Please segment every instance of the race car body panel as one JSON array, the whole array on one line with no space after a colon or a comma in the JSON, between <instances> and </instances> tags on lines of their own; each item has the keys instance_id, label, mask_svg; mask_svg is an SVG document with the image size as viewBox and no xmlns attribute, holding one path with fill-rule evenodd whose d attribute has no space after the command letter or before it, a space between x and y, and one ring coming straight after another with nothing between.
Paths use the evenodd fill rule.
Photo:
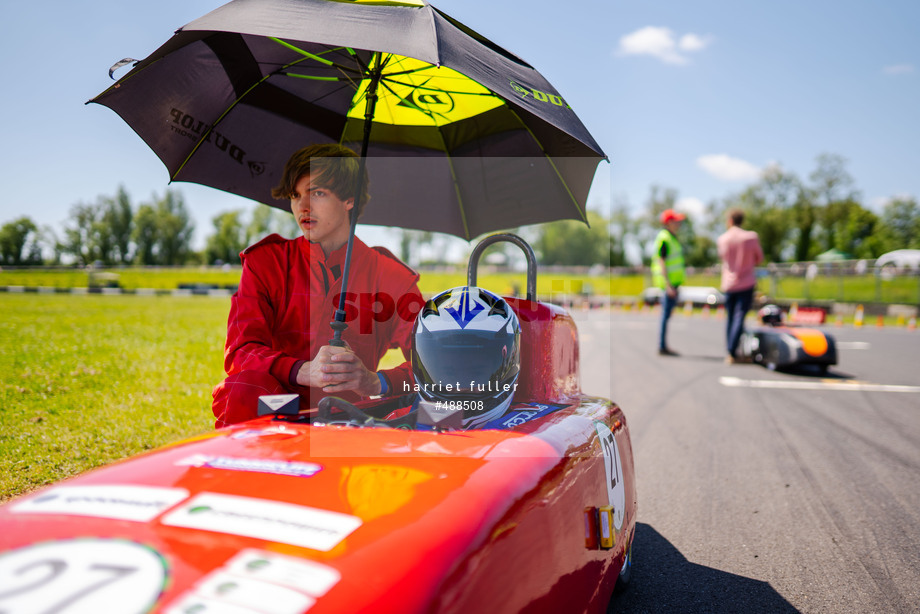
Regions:
<instances>
[{"instance_id":1,"label":"race car body panel","mask_svg":"<svg viewBox=\"0 0 920 614\"><path fill-rule=\"evenodd\" d=\"M411 612L520 611L531 606L547 612L560 611L574 590L585 599L585 611L604 611L634 529L635 499L631 450L623 412L608 402L585 398L507 430L428 432L287 423L267 417L106 467L19 499L0 509L0 575L6 561L18 570L34 564L27 551L43 543L43 560L62 560L74 574L87 574L88 563L133 568L132 559L92 560L92 549L107 540L133 543L162 557L164 589L155 601L159 610L213 603L247 607L245 592L274 588L278 579L244 574L237 568L279 555L286 566L309 579L304 586L278 584L311 602L310 612ZM614 548L587 548L584 534L585 508L613 507ZM48 592L26 590L13 605L44 599ZM99 596L118 587L115 581L98 588ZM511 413L545 409L527 405ZM83 543L87 552L73 551L73 543ZM310 585L315 581L327 589L321 594ZM58 543L61 555L47 545ZM226 585L221 593L211 584Z\"/></svg>"},{"instance_id":2,"label":"race car body panel","mask_svg":"<svg viewBox=\"0 0 920 614\"><path fill-rule=\"evenodd\" d=\"M580 389L579 372L579 352L577 328L571 316L560 306L517 298L506 298L507 302L517 313L522 330L522 358L521 373L515 398L554 402L577 395Z\"/></svg>"}]
</instances>

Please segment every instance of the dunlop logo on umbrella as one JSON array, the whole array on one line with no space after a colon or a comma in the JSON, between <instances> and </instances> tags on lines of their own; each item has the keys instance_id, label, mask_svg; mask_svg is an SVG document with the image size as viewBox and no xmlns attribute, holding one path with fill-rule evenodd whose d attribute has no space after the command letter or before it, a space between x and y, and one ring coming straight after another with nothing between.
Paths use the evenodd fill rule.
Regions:
<instances>
[{"instance_id":1,"label":"dunlop logo on umbrella","mask_svg":"<svg viewBox=\"0 0 920 614\"><path fill-rule=\"evenodd\" d=\"M449 113L455 108L455 102L452 96L448 92L440 91L433 91L420 85L408 97L401 100L398 104L400 106L413 108L426 113L444 115Z\"/></svg>"},{"instance_id":2,"label":"dunlop logo on umbrella","mask_svg":"<svg viewBox=\"0 0 920 614\"><path fill-rule=\"evenodd\" d=\"M227 153L237 163L242 164L246 154L239 146L232 144L226 136L212 129L212 126L195 118L181 110L173 108L169 112L174 125L170 126L173 132L197 142L203 137L204 142L211 142L219 149ZM261 173L265 168L259 163L249 163L248 167L254 176Z\"/></svg>"},{"instance_id":3,"label":"dunlop logo on umbrella","mask_svg":"<svg viewBox=\"0 0 920 614\"><path fill-rule=\"evenodd\" d=\"M562 97L554 94L548 94L534 88L530 88L510 80L509 84L513 90L523 98L528 96L532 96L534 100L541 102L548 102L554 105L570 109L571 108Z\"/></svg>"}]
</instances>

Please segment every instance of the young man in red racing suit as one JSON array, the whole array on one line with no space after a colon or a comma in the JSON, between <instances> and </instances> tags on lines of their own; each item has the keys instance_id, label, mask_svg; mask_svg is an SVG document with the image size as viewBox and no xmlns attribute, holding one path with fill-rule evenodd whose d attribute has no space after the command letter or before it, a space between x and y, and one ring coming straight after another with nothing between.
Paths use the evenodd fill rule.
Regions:
<instances>
[{"instance_id":1,"label":"young man in red racing suit","mask_svg":"<svg viewBox=\"0 0 920 614\"><path fill-rule=\"evenodd\" d=\"M358 157L351 150L334 144L302 148L287 162L281 184L272 191L275 198L288 198L303 235L291 241L273 234L244 251L240 287L232 299L225 350L225 367L228 377L214 389L212 407L218 428L253 418L257 415L258 397L265 394L300 393L302 407L315 407L323 396L336 395L350 401L377 395L402 395L413 380L409 363L376 373L378 362L388 349L399 347L407 358L415 316L424 303L417 286L418 275L383 248L370 248L358 239L354 240L346 299L346 320L349 325L343 336L346 348L327 345L333 334L329 324L338 305L349 229L349 212L353 209Z\"/></svg>"}]
</instances>

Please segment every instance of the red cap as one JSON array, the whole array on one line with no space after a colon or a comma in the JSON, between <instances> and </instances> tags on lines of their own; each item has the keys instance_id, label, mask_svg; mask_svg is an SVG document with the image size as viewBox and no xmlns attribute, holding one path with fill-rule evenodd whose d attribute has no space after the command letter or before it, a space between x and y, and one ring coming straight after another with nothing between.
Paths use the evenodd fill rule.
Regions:
<instances>
[{"instance_id":1,"label":"red cap","mask_svg":"<svg viewBox=\"0 0 920 614\"><path fill-rule=\"evenodd\" d=\"M676 211L672 209L668 209L663 211L660 217L660 221L662 224L666 224L671 221L683 221L686 217L685 215Z\"/></svg>"}]
</instances>

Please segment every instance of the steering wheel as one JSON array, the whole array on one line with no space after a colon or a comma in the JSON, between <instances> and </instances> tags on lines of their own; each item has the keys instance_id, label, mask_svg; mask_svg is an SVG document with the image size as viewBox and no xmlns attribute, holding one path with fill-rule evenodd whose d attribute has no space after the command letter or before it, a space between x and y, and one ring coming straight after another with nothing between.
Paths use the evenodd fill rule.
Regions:
<instances>
[{"instance_id":1,"label":"steering wheel","mask_svg":"<svg viewBox=\"0 0 920 614\"><path fill-rule=\"evenodd\" d=\"M341 417L337 415L333 416L333 410L338 410L345 413L348 418L346 422L358 426L374 426L383 424L357 407L353 404L339 397L326 397L321 399L318 405L318 412L315 421L328 423L337 422L341 422Z\"/></svg>"}]
</instances>

